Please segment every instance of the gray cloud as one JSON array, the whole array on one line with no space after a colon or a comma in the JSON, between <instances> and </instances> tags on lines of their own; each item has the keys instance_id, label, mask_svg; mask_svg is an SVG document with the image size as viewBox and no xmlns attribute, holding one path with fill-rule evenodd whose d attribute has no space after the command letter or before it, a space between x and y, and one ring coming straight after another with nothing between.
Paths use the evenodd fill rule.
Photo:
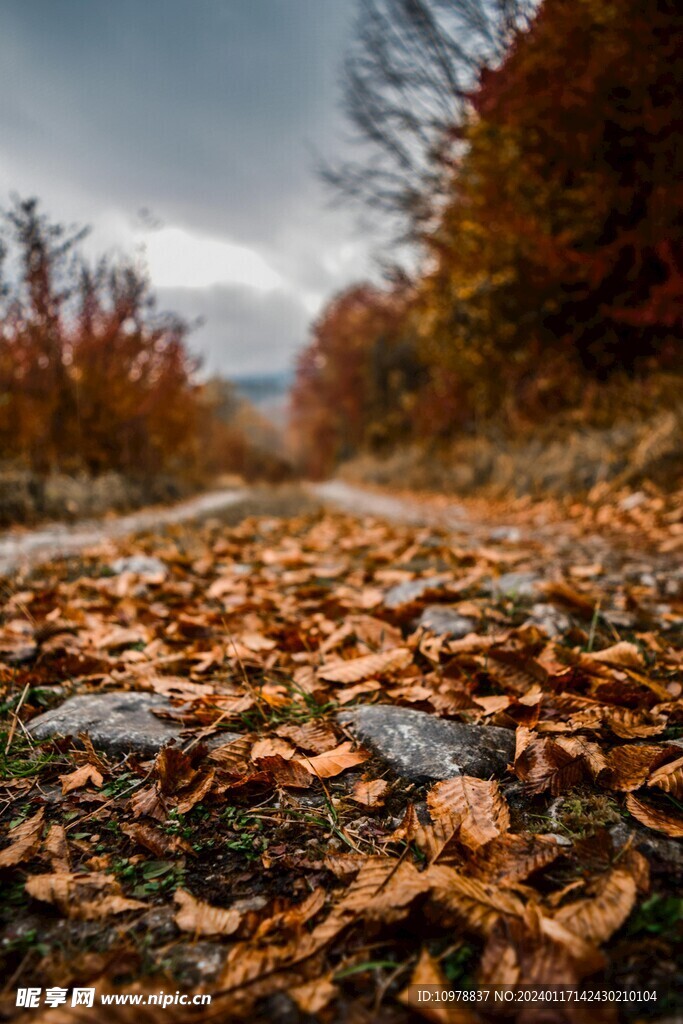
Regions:
<instances>
[{"instance_id":1,"label":"gray cloud","mask_svg":"<svg viewBox=\"0 0 683 1024\"><path fill-rule=\"evenodd\" d=\"M363 247L353 243L352 216L329 211L312 169L314 148L329 156L339 145L341 118L336 108L338 71L348 36L354 2L344 0L117 0L2 0L0 42L0 192L38 193L54 217L93 223L95 243L106 246L126 238L136 224L137 211L145 206L165 224L254 248L286 279L289 296L225 289L231 300L218 301L213 290L191 295L190 306L206 314L210 325L195 340L226 371L258 351L283 363L305 338L306 315L302 303L327 294L356 277L363 266ZM277 308L282 316L281 343L263 333L278 326Z\"/></svg>"},{"instance_id":2,"label":"gray cloud","mask_svg":"<svg viewBox=\"0 0 683 1024\"><path fill-rule=\"evenodd\" d=\"M309 313L295 298L280 290L262 294L241 286L215 286L205 289L163 289L158 292L160 310L176 310L191 321L202 316L205 322L192 333L192 348L202 357L204 374L220 371L230 374L249 374L261 372L278 372L288 369L296 351L306 336Z\"/></svg>"}]
</instances>

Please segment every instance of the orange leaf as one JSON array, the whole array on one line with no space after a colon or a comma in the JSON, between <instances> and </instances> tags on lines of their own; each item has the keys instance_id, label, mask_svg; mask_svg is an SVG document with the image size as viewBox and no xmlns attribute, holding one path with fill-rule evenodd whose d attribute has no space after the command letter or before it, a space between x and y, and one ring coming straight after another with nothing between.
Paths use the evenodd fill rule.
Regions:
<instances>
[{"instance_id":1,"label":"orange leaf","mask_svg":"<svg viewBox=\"0 0 683 1024\"><path fill-rule=\"evenodd\" d=\"M647 785L651 787L657 787L679 799L683 798L683 756L676 760L657 769L648 779Z\"/></svg>"},{"instance_id":2,"label":"orange leaf","mask_svg":"<svg viewBox=\"0 0 683 1024\"><path fill-rule=\"evenodd\" d=\"M101 773L97 768L90 764L86 763L70 773L59 776L62 786L62 793L64 794L92 783L97 788L101 787L103 783L103 777Z\"/></svg>"},{"instance_id":3,"label":"orange leaf","mask_svg":"<svg viewBox=\"0 0 683 1024\"><path fill-rule=\"evenodd\" d=\"M643 801L639 800L630 793L626 798L626 806L630 813L641 823L654 830L662 832L671 837L678 838L683 838L683 817L662 811Z\"/></svg>"},{"instance_id":4,"label":"orange leaf","mask_svg":"<svg viewBox=\"0 0 683 1024\"><path fill-rule=\"evenodd\" d=\"M471 849L477 849L508 830L510 822L508 809L497 782L465 776L459 776L436 784L427 795L427 801L432 818L435 822L452 821L456 826L459 839Z\"/></svg>"},{"instance_id":5,"label":"orange leaf","mask_svg":"<svg viewBox=\"0 0 683 1024\"><path fill-rule=\"evenodd\" d=\"M174 893L174 899L178 907L174 919L177 926L181 931L188 932L196 936L232 935L238 929L242 919L242 914L235 910L218 908L197 900L190 892L180 889Z\"/></svg>"},{"instance_id":6,"label":"orange leaf","mask_svg":"<svg viewBox=\"0 0 683 1024\"><path fill-rule=\"evenodd\" d=\"M318 677L326 681L347 684L356 683L377 676L391 674L407 667L412 661L412 653L408 648L400 647L392 650L346 660L339 660L325 664L318 669Z\"/></svg>"},{"instance_id":7,"label":"orange leaf","mask_svg":"<svg viewBox=\"0 0 683 1024\"><path fill-rule=\"evenodd\" d=\"M0 852L0 868L11 867L31 858L37 851L39 847L43 828L45 810L41 807L36 814L17 825L9 832L10 845Z\"/></svg>"},{"instance_id":8,"label":"orange leaf","mask_svg":"<svg viewBox=\"0 0 683 1024\"><path fill-rule=\"evenodd\" d=\"M333 777L348 769L369 760L370 754L362 750L352 751L352 741L346 741L333 750L316 756L312 758L303 758L299 761L315 775L321 778Z\"/></svg>"}]
</instances>

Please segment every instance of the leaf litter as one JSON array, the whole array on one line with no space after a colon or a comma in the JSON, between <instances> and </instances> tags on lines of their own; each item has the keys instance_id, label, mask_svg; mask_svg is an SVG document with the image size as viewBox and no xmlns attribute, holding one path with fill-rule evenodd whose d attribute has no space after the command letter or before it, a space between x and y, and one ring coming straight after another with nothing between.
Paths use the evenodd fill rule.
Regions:
<instances>
[{"instance_id":1,"label":"leaf litter","mask_svg":"<svg viewBox=\"0 0 683 1024\"><path fill-rule=\"evenodd\" d=\"M408 997L409 985L541 984L654 985L667 975L682 925L666 918L638 932L641 909L675 897L681 862L669 847L683 836L680 673L681 579L668 571L670 510L647 521L636 583L625 550L580 550L583 523L573 521L577 551L550 535L496 545L435 530L318 512L288 519L253 516L236 525L178 526L119 545L119 553L158 557L167 573L144 579L109 575L97 550L79 562L56 561L6 585L0 672L6 718L0 869L8 897L1 912L7 975L15 985L98 984L130 991L171 985L214 993L214 1017L273 1020L297 1012L327 1021L411 1020L420 1010ZM500 779L460 776L419 786L397 776L341 729L334 712L358 703L394 703L461 722L500 726L516 733L516 756ZM30 719L72 695L109 690L151 691L168 697L166 715L182 724L181 740L151 757L104 758L86 738L30 741ZM546 632L528 613L537 599L493 592L486 581L509 570L541 574L551 561L555 569L540 590L562 617L563 630ZM472 633L458 640L415 626L423 609L436 602L473 622ZM217 945L220 967L197 977L184 966L199 942ZM480 1005L452 1010L421 1008L425 1020L488 1020ZM383 601L390 588L414 582L409 602ZM17 1013L6 991L0 1008L8 1018Z\"/></svg>"}]
</instances>

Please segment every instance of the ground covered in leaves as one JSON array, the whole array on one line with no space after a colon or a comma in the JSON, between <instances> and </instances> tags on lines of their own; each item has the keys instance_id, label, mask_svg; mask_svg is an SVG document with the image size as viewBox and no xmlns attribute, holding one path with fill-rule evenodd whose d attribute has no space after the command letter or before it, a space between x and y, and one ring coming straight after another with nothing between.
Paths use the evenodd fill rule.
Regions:
<instances>
[{"instance_id":1,"label":"ground covered in leaves","mask_svg":"<svg viewBox=\"0 0 683 1024\"><path fill-rule=\"evenodd\" d=\"M294 517L252 516L240 522L173 527L4 581L0 642L3 731L2 740L1 950L4 959L1 1019L14 1018L17 986L97 986L99 990L213 992L213 1005L187 1019L366 1021L451 1020L472 1024L519 1011L473 1003L449 1012L409 1002L410 983L462 987L554 983L656 991L657 1001L590 1006L590 1020L663 1019L674 1014L683 979L674 956L682 938L683 706L680 681L683 574L679 571L681 524L674 502L663 499L605 515L610 541L599 538L600 521L575 516L571 534L536 529L534 507L516 509L513 527L450 532L312 510ZM398 704L456 721L500 726L515 732L516 756L501 778L458 777L425 783L398 776L338 724L337 711L368 702ZM85 738L33 741L30 720L72 695L121 689L153 691L171 700L165 712L187 731L154 758L105 755ZM86 1017L66 1007L31 1011L31 1020L146 1019L140 1009L95 1008ZM435 604L472 623L457 640L415 624ZM158 574L111 570L118 554L152 555L164 564ZM574 1007L546 1007L544 1021L582 1019ZM185 1019L175 1006L162 1019Z\"/></svg>"}]
</instances>

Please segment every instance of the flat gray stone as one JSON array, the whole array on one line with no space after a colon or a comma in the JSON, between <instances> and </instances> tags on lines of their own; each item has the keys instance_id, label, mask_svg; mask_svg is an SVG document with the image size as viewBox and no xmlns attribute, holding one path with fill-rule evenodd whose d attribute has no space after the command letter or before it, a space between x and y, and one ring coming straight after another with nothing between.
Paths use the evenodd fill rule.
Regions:
<instances>
[{"instance_id":1,"label":"flat gray stone","mask_svg":"<svg viewBox=\"0 0 683 1024\"><path fill-rule=\"evenodd\" d=\"M77 737L81 733L87 733L96 748L114 755L134 752L144 756L153 756L168 742L179 739L182 727L180 723L162 719L152 713L152 709L171 708L170 702L163 695L131 691L118 691L99 694L73 696L58 707L40 715L31 722L28 728L34 738L40 740L55 736Z\"/></svg>"},{"instance_id":2,"label":"flat gray stone","mask_svg":"<svg viewBox=\"0 0 683 1024\"><path fill-rule=\"evenodd\" d=\"M534 572L512 571L490 581L490 592L493 597L527 598L532 597L537 593L539 578Z\"/></svg>"},{"instance_id":3,"label":"flat gray stone","mask_svg":"<svg viewBox=\"0 0 683 1024\"><path fill-rule=\"evenodd\" d=\"M513 731L491 726L471 725L442 719L434 715L398 706L379 704L355 707L339 713L338 719L354 736L358 741L383 758L398 774L415 781L450 778L461 774L484 778L504 775L507 766L514 757L515 739Z\"/></svg>"},{"instance_id":4,"label":"flat gray stone","mask_svg":"<svg viewBox=\"0 0 683 1024\"><path fill-rule=\"evenodd\" d=\"M142 576L161 576L166 577L168 573L166 565L159 559L153 556L139 555L121 557L115 560L110 566L111 570L116 574L131 573Z\"/></svg>"},{"instance_id":5,"label":"flat gray stone","mask_svg":"<svg viewBox=\"0 0 683 1024\"><path fill-rule=\"evenodd\" d=\"M522 534L519 528L514 526L500 526L490 531L489 535L489 539L494 542L505 542L518 543L521 539Z\"/></svg>"},{"instance_id":6,"label":"flat gray stone","mask_svg":"<svg viewBox=\"0 0 683 1024\"><path fill-rule=\"evenodd\" d=\"M459 614L447 605L432 604L425 607L416 625L425 628L438 635L448 637L452 639L459 639L474 631L476 627L475 621Z\"/></svg>"},{"instance_id":7,"label":"flat gray stone","mask_svg":"<svg viewBox=\"0 0 683 1024\"><path fill-rule=\"evenodd\" d=\"M548 637L553 638L558 637L570 629L570 622L569 617L557 609L554 605L540 602L533 605L530 616L526 623L535 625L545 632Z\"/></svg>"},{"instance_id":8,"label":"flat gray stone","mask_svg":"<svg viewBox=\"0 0 683 1024\"><path fill-rule=\"evenodd\" d=\"M384 595L384 607L391 609L398 608L418 600L427 593L443 588L449 577L444 576L434 576L404 582L390 588Z\"/></svg>"}]
</instances>

